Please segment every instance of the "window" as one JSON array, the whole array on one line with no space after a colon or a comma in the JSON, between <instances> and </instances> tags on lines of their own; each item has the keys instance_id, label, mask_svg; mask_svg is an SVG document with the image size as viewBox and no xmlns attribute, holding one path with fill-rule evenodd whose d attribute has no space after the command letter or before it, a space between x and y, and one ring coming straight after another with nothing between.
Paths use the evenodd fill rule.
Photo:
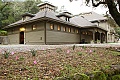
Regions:
<instances>
[{"instance_id":1,"label":"window","mask_svg":"<svg viewBox=\"0 0 120 80\"><path fill-rule=\"evenodd\" d=\"M79 33L78 29L77 28L76 33Z\"/></svg>"},{"instance_id":2,"label":"window","mask_svg":"<svg viewBox=\"0 0 120 80\"><path fill-rule=\"evenodd\" d=\"M63 31L66 31L66 27L63 27Z\"/></svg>"},{"instance_id":3,"label":"window","mask_svg":"<svg viewBox=\"0 0 120 80\"><path fill-rule=\"evenodd\" d=\"M71 28L68 28L68 32L71 32Z\"/></svg>"},{"instance_id":4,"label":"window","mask_svg":"<svg viewBox=\"0 0 120 80\"><path fill-rule=\"evenodd\" d=\"M33 25L32 28L32 30L36 30L37 29L36 25Z\"/></svg>"},{"instance_id":5,"label":"window","mask_svg":"<svg viewBox=\"0 0 120 80\"><path fill-rule=\"evenodd\" d=\"M61 28L58 24L57 30L60 31L61 29Z\"/></svg>"},{"instance_id":6,"label":"window","mask_svg":"<svg viewBox=\"0 0 120 80\"><path fill-rule=\"evenodd\" d=\"M50 29L53 30L54 29L54 25L52 24L50 24Z\"/></svg>"}]
</instances>

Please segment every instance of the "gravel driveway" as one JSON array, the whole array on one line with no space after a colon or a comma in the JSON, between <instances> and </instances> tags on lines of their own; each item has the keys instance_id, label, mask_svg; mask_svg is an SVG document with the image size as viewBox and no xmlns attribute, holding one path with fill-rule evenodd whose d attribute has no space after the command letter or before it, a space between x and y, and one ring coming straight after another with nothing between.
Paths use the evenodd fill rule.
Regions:
<instances>
[{"instance_id":1,"label":"gravel driveway","mask_svg":"<svg viewBox=\"0 0 120 80\"><path fill-rule=\"evenodd\" d=\"M120 47L120 43L109 43L105 44L72 44L58 45L0 45L0 52L4 51L5 50L9 50L10 52L14 52L12 51L17 52L23 52L28 51L32 49L39 50L52 49L64 47L69 47L74 45L79 46L93 47Z\"/></svg>"}]
</instances>

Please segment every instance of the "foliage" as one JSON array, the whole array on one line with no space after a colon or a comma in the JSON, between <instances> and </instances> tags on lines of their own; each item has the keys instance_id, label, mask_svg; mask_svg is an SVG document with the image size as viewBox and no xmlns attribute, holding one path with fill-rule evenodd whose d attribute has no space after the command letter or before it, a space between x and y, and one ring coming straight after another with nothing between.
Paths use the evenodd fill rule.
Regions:
<instances>
[{"instance_id":1,"label":"foliage","mask_svg":"<svg viewBox=\"0 0 120 80\"><path fill-rule=\"evenodd\" d=\"M76 46L74 45L73 45L73 49L74 51Z\"/></svg>"},{"instance_id":2,"label":"foliage","mask_svg":"<svg viewBox=\"0 0 120 80\"><path fill-rule=\"evenodd\" d=\"M6 36L7 35L7 31L1 30L0 31L0 36Z\"/></svg>"},{"instance_id":3,"label":"foliage","mask_svg":"<svg viewBox=\"0 0 120 80\"><path fill-rule=\"evenodd\" d=\"M75 74L74 77L75 80L89 80L89 76L88 76L85 74Z\"/></svg>"},{"instance_id":4,"label":"foliage","mask_svg":"<svg viewBox=\"0 0 120 80\"><path fill-rule=\"evenodd\" d=\"M99 80L97 79L102 80L106 80L106 77L104 73L100 71L95 71L92 75L91 80Z\"/></svg>"},{"instance_id":5,"label":"foliage","mask_svg":"<svg viewBox=\"0 0 120 80\"><path fill-rule=\"evenodd\" d=\"M120 80L120 74L118 75L114 75L112 78L112 80Z\"/></svg>"},{"instance_id":6,"label":"foliage","mask_svg":"<svg viewBox=\"0 0 120 80\"><path fill-rule=\"evenodd\" d=\"M36 56L37 51L33 49L31 51L30 49L30 53L33 55L31 56Z\"/></svg>"},{"instance_id":7,"label":"foliage","mask_svg":"<svg viewBox=\"0 0 120 80\"><path fill-rule=\"evenodd\" d=\"M3 55L6 60L9 56L10 52L8 51L4 51Z\"/></svg>"},{"instance_id":8,"label":"foliage","mask_svg":"<svg viewBox=\"0 0 120 80\"><path fill-rule=\"evenodd\" d=\"M56 51L58 53L62 52L62 49L61 48L57 48Z\"/></svg>"},{"instance_id":9,"label":"foliage","mask_svg":"<svg viewBox=\"0 0 120 80\"><path fill-rule=\"evenodd\" d=\"M13 0L15 1L4 2L0 0L0 27L3 27L7 25L17 21L21 19L21 15L25 13L26 12L28 12L34 14L39 11L39 8L37 6L40 2L41 4L41 0L27 0L21 1Z\"/></svg>"},{"instance_id":10,"label":"foliage","mask_svg":"<svg viewBox=\"0 0 120 80\"><path fill-rule=\"evenodd\" d=\"M81 52L77 52L78 55L82 55L84 53Z\"/></svg>"},{"instance_id":11,"label":"foliage","mask_svg":"<svg viewBox=\"0 0 120 80\"><path fill-rule=\"evenodd\" d=\"M120 12L119 14L120 6L120 0L85 0L86 2L84 3L88 5L91 1L92 2L92 6L97 7L101 4L104 4L107 8L108 6L109 12L110 13L112 17L119 26L120 26L120 21L119 23L120 19ZM69 0L72 2L74 0Z\"/></svg>"}]
</instances>

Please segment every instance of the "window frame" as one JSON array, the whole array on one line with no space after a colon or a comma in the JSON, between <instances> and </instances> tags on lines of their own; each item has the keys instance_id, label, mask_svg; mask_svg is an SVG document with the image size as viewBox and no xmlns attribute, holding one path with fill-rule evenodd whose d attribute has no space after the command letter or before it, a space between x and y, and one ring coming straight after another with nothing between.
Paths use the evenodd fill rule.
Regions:
<instances>
[{"instance_id":1,"label":"window frame","mask_svg":"<svg viewBox=\"0 0 120 80\"><path fill-rule=\"evenodd\" d=\"M57 25L57 31L61 31L61 26L59 25Z\"/></svg>"},{"instance_id":2,"label":"window frame","mask_svg":"<svg viewBox=\"0 0 120 80\"><path fill-rule=\"evenodd\" d=\"M71 32L71 28L69 26L68 30L69 34Z\"/></svg>"},{"instance_id":3,"label":"window frame","mask_svg":"<svg viewBox=\"0 0 120 80\"><path fill-rule=\"evenodd\" d=\"M50 30L54 30L54 24L52 23L50 23Z\"/></svg>"},{"instance_id":4,"label":"window frame","mask_svg":"<svg viewBox=\"0 0 120 80\"><path fill-rule=\"evenodd\" d=\"M63 31L66 32L66 27L63 27Z\"/></svg>"}]
</instances>

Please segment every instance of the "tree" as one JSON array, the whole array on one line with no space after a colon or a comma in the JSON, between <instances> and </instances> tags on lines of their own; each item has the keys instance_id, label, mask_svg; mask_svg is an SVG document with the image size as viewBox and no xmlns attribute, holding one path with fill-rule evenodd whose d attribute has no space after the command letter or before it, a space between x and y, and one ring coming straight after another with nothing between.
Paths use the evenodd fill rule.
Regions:
<instances>
[{"instance_id":1,"label":"tree","mask_svg":"<svg viewBox=\"0 0 120 80\"><path fill-rule=\"evenodd\" d=\"M21 19L21 15L25 13L26 12L28 12L34 14L38 12L39 10L40 9L36 6L40 3L41 3L41 0L23 0L25 1L18 0L20 1L16 0L12 1L8 0L0 0L0 28L10 24L17 21Z\"/></svg>"},{"instance_id":2,"label":"tree","mask_svg":"<svg viewBox=\"0 0 120 80\"><path fill-rule=\"evenodd\" d=\"M86 0L86 4L90 3L90 1L92 2L92 6L97 7L101 4L103 4L107 6L109 10L109 12L117 24L120 26L120 12L119 14L120 8L120 0L90 0ZM74 0L69 0L72 1ZM117 9L117 7L118 7L118 8Z\"/></svg>"}]
</instances>

